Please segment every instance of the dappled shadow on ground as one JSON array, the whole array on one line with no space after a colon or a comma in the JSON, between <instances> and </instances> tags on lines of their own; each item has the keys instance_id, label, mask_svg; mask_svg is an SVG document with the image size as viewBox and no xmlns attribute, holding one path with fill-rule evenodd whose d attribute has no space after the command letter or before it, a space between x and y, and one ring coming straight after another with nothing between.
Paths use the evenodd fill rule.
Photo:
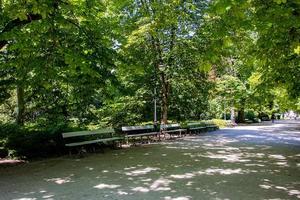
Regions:
<instances>
[{"instance_id":1,"label":"dappled shadow on ground","mask_svg":"<svg viewBox=\"0 0 300 200\"><path fill-rule=\"evenodd\" d=\"M175 200L206 199L300 199L300 143L295 137L300 135L297 131L296 125L280 126L276 124L272 126L246 127L227 129L173 141L166 141L159 144L107 152L103 154L91 154L81 159L77 159L66 157L37 162L11 168L0 169L0 183L1 199L102 199L152 199Z\"/></svg>"},{"instance_id":2,"label":"dappled shadow on ground","mask_svg":"<svg viewBox=\"0 0 300 200\"><path fill-rule=\"evenodd\" d=\"M245 126L237 127L233 129L226 129L221 133L223 137L235 139L241 142L265 143L278 144L296 145L299 146L300 144L300 121L292 121L291 123L287 123L290 121L278 121L273 124L272 123L264 124L260 124L249 126Z\"/></svg>"}]
</instances>

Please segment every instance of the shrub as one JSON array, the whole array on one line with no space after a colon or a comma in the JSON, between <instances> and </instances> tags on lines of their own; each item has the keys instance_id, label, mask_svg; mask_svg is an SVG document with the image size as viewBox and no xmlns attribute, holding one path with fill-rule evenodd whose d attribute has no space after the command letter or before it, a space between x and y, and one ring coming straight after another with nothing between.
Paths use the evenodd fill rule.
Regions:
<instances>
[{"instance_id":1,"label":"shrub","mask_svg":"<svg viewBox=\"0 0 300 200\"><path fill-rule=\"evenodd\" d=\"M259 112L258 118L262 120L260 121L269 121L270 119L269 115L267 113L263 112L261 112L260 114Z\"/></svg>"},{"instance_id":2,"label":"shrub","mask_svg":"<svg viewBox=\"0 0 300 200\"><path fill-rule=\"evenodd\" d=\"M226 120L218 119L214 119L212 120L214 124L221 128L224 127L228 126L227 125L227 124Z\"/></svg>"},{"instance_id":3,"label":"shrub","mask_svg":"<svg viewBox=\"0 0 300 200\"><path fill-rule=\"evenodd\" d=\"M255 118L257 118L256 114L253 112L255 111L249 110L245 112L245 119L252 120L253 122Z\"/></svg>"},{"instance_id":4,"label":"shrub","mask_svg":"<svg viewBox=\"0 0 300 200\"><path fill-rule=\"evenodd\" d=\"M103 108L98 111L98 116L104 124L119 128L124 125L134 125L138 123L142 123L142 122L144 118L142 113L145 106L145 102L140 100L136 96L130 97L132 96L128 96L120 98L115 102L111 103L109 103L103 107Z\"/></svg>"},{"instance_id":5,"label":"shrub","mask_svg":"<svg viewBox=\"0 0 300 200\"><path fill-rule=\"evenodd\" d=\"M60 133L74 130L75 129L62 124L54 125L47 127L34 127L22 127L15 124L0 124L0 149L2 154L1 157L9 156L10 157L30 158L39 157L47 157L53 155L59 155L64 152L65 149L61 134Z\"/></svg>"}]
</instances>

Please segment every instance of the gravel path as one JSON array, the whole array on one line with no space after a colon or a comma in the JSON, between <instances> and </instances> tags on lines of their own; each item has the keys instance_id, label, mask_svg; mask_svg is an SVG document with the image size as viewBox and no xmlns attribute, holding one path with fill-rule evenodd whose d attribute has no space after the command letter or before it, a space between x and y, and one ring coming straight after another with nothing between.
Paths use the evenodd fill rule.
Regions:
<instances>
[{"instance_id":1,"label":"gravel path","mask_svg":"<svg viewBox=\"0 0 300 200\"><path fill-rule=\"evenodd\" d=\"M187 137L181 140L166 141L162 143L127 149L108 151L103 154L92 154L80 159L63 157L41 161L0 169L0 200L17 199L21 200L44 199L135 199L171 200L228 199L234 200L257 199L300 199L300 121L280 121L274 124L267 123L256 125L224 129L193 137Z\"/></svg>"}]
</instances>

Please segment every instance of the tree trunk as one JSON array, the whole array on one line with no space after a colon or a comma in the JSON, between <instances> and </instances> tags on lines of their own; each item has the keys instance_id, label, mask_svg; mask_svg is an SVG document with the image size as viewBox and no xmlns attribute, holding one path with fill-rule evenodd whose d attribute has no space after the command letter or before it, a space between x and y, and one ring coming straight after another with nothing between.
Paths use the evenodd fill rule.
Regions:
<instances>
[{"instance_id":1,"label":"tree trunk","mask_svg":"<svg viewBox=\"0 0 300 200\"><path fill-rule=\"evenodd\" d=\"M160 79L161 77L162 89L161 87L162 100L162 104L161 108L162 110L161 115L162 115L161 119L161 123L163 124L167 124L168 112L168 105L169 89L169 85L167 79L166 81L166 76L163 71L162 73L161 71Z\"/></svg>"},{"instance_id":2,"label":"tree trunk","mask_svg":"<svg viewBox=\"0 0 300 200\"><path fill-rule=\"evenodd\" d=\"M231 116L230 116L232 124L233 123L235 123L235 115L234 106L232 105L230 109L231 109Z\"/></svg>"},{"instance_id":3,"label":"tree trunk","mask_svg":"<svg viewBox=\"0 0 300 200\"><path fill-rule=\"evenodd\" d=\"M18 85L17 88L17 107L16 122L17 124L22 125L24 124L24 115L25 109L24 92L24 88Z\"/></svg>"},{"instance_id":4,"label":"tree trunk","mask_svg":"<svg viewBox=\"0 0 300 200\"><path fill-rule=\"evenodd\" d=\"M245 121L245 117L244 108L242 108L238 110L238 117L237 122L240 123L244 123Z\"/></svg>"},{"instance_id":5,"label":"tree trunk","mask_svg":"<svg viewBox=\"0 0 300 200\"><path fill-rule=\"evenodd\" d=\"M237 122L240 123L245 123L245 111L244 113L246 100L247 99L243 98L242 97L240 105L240 109L238 111L238 115Z\"/></svg>"},{"instance_id":6,"label":"tree trunk","mask_svg":"<svg viewBox=\"0 0 300 200\"><path fill-rule=\"evenodd\" d=\"M168 80L168 78L170 78L171 78L171 75L169 75L169 77L167 77L167 75L163 70L161 73L162 92L162 114L161 123L163 124L167 124L168 116L168 102L169 98L170 84ZM173 26L171 29L171 38L169 49L171 55L167 61L167 65L169 66L165 66L163 67L173 66L174 58L172 55L172 53L175 43L175 35L176 27ZM160 47L159 55L159 59L162 64L162 52Z\"/></svg>"}]
</instances>

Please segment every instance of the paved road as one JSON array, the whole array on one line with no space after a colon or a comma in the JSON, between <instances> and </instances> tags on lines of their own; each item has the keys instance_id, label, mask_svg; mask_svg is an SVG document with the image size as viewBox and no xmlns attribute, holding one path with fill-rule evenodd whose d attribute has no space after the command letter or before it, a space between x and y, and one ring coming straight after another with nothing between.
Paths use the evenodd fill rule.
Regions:
<instances>
[{"instance_id":1,"label":"paved road","mask_svg":"<svg viewBox=\"0 0 300 200\"><path fill-rule=\"evenodd\" d=\"M230 129L224 129L199 136L185 138L181 140L163 142L163 143L107 152L103 154L93 154L81 159L77 159L66 157L56 158L8 168L0 169L0 199L17 199L21 200L38 199L151 199L175 200L208 199L234 199L238 200L245 199L300 199L300 121L281 121L274 124L262 124L255 126L243 126Z\"/></svg>"}]
</instances>

